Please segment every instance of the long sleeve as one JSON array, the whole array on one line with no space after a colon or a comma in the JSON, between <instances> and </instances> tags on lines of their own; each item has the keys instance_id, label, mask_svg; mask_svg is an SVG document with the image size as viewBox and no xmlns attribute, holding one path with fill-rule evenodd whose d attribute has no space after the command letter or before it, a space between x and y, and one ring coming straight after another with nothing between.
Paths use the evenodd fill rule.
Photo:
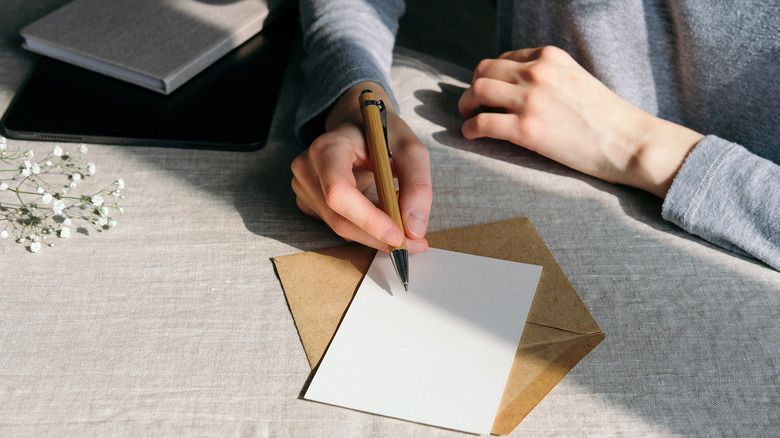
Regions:
<instances>
[{"instance_id":1,"label":"long sleeve","mask_svg":"<svg viewBox=\"0 0 780 438\"><path fill-rule=\"evenodd\" d=\"M392 59L392 53L399 20L405 9L404 1L397 0L301 0L299 5L305 55L302 66L304 76L301 102L298 109L295 126L299 138L307 145L322 129L320 115L349 87L361 81L373 81L381 84L392 97L389 75Z\"/></svg>"},{"instance_id":2,"label":"long sleeve","mask_svg":"<svg viewBox=\"0 0 780 438\"><path fill-rule=\"evenodd\" d=\"M727 249L752 256L780 271L780 166L750 152L741 146L709 135L694 148L675 179L663 205L662 216L689 232Z\"/></svg>"}]
</instances>

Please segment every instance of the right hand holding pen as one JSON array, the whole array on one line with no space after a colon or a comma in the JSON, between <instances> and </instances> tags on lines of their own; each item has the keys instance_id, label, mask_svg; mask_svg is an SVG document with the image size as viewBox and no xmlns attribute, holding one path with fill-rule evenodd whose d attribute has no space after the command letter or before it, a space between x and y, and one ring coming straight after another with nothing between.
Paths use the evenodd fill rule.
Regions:
<instances>
[{"instance_id":1,"label":"right hand holding pen","mask_svg":"<svg viewBox=\"0 0 780 438\"><path fill-rule=\"evenodd\" d=\"M293 177L292 184L298 206L305 213L322 219L339 235L347 240L354 241L385 251L389 245L400 245L405 232L409 251L413 253L426 251L428 246L425 236L432 200L432 193L428 151L403 120L398 117L389 103L390 99L379 85L374 83L362 83L352 86L337 102L326 119L326 132L315 139L311 146L292 162ZM399 183L399 202L405 230L400 230L393 220L372 203L363 193L373 180L357 95L366 88L372 88L387 104L388 136L393 154L391 164Z\"/></svg>"}]
</instances>

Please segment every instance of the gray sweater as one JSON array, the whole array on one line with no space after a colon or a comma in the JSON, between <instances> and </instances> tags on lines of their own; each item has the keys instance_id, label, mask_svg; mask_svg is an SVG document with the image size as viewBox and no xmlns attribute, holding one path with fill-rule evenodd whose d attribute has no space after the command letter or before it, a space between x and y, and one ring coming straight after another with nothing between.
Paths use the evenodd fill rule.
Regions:
<instances>
[{"instance_id":1,"label":"gray sweater","mask_svg":"<svg viewBox=\"0 0 780 438\"><path fill-rule=\"evenodd\" d=\"M780 271L780 86L780 0L499 0L497 14L498 46L501 52L518 48L554 45L563 48L611 89L645 111L707 135L687 158L663 204L662 216L689 232L727 249L757 258ZM370 80L381 83L391 94L389 76L394 38L404 6L403 1L381 0L300 0L306 57L303 64L305 105L300 106L296 125L305 142L322 127L318 117L343 91L356 82Z\"/></svg>"}]
</instances>

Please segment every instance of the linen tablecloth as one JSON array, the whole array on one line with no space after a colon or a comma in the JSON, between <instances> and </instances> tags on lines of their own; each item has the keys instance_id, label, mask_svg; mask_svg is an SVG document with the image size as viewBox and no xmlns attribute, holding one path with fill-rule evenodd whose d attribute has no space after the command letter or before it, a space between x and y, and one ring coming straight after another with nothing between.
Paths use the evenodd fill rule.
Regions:
<instances>
[{"instance_id":1,"label":"linen tablecloth","mask_svg":"<svg viewBox=\"0 0 780 438\"><path fill-rule=\"evenodd\" d=\"M298 396L311 372L270 258L343 243L322 223L303 215L295 205L289 165L303 147L294 140L293 119L300 76L295 60L289 67L267 147L251 153L102 145L89 145L88 157L97 167L90 181L125 180L124 214L117 216L117 228L52 240L57 244L32 254L26 245L4 239L0 270L0 436L244 436L248 437L417 436L466 436L455 432L305 401ZM596 180L512 145L497 141L466 141L460 134L456 102L472 73L410 50L397 50L392 75L402 114L430 151L435 198L429 227L431 231L528 216L607 336L517 427L511 436L645 435L650 436L771 436L780 429L780 274L764 265L713 246L660 219L661 200L637 190ZM37 59L20 48L20 28L61 4L62 0L5 0L0 13L0 111L4 111ZM9 141L8 145L47 154L56 143Z\"/></svg>"}]
</instances>

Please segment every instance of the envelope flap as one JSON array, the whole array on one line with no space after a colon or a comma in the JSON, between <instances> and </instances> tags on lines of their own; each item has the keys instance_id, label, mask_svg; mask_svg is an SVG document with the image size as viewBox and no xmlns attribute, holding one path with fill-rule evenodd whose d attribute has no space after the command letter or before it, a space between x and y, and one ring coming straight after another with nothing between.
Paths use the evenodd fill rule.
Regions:
<instances>
[{"instance_id":1,"label":"envelope flap","mask_svg":"<svg viewBox=\"0 0 780 438\"><path fill-rule=\"evenodd\" d=\"M544 266L527 322L581 334L590 334L602 331L550 252L528 218L517 218L509 220L430 233L426 236L431 247Z\"/></svg>"},{"instance_id":2,"label":"envelope flap","mask_svg":"<svg viewBox=\"0 0 780 438\"><path fill-rule=\"evenodd\" d=\"M337 329L342 317L363 277L368 270L376 250L358 244L351 244L343 246L277 257L273 259L276 270L281 282L302 343L311 367L317 364Z\"/></svg>"}]
</instances>

